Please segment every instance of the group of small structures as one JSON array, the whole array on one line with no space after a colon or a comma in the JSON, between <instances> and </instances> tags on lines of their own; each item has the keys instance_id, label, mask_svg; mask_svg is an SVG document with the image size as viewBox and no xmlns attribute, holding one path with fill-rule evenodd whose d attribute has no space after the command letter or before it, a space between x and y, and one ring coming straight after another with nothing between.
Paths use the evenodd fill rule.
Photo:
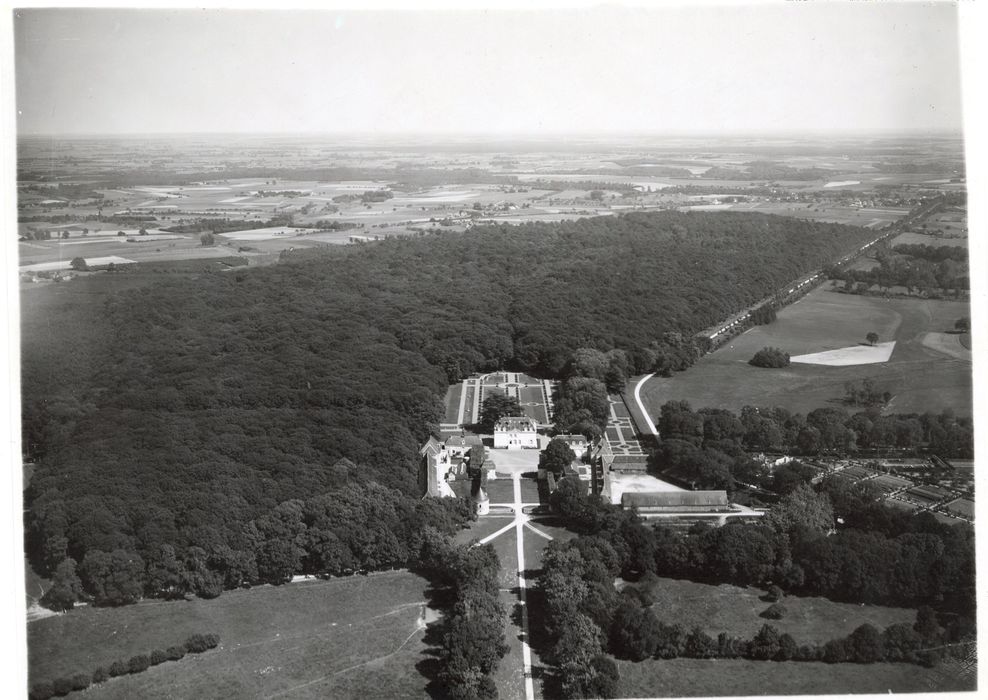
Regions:
<instances>
[{"instance_id":1,"label":"group of small structures","mask_svg":"<svg viewBox=\"0 0 988 700\"><path fill-rule=\"evenodd\" d=\"M421 464L420 479L425 497L444 498L469 497L478 515L490 513L490 501L486 487L489 482L499 478L496 453L524 450L542 450L536 475L542 505L546 507L561 478L572 477L583 483L587 493L599 495L604 501L627 508L635 508L644 517L674 517L678 516L712 518L722 524L728 517L761 516L760 512L730 503L725 490L688 491L648 475L647 453L641 447L628 454L626 447L617 451L606 434L592 440L581 434L551 434L552 429L528 416L508 415L495 420L492 433L484 435L467 432L464 426L458 426L460 432L440 438L430 437L420 449ZM480 382L475 378L466 382Z\"/></svg>"}]
</instances>

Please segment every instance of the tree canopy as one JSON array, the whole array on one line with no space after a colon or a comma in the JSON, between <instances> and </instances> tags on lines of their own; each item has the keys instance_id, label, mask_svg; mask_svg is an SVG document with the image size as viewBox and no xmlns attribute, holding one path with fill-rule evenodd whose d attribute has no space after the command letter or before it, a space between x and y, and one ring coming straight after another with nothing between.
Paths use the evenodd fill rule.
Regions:
<instances>
[{"instance_id":1,"label":"tree canopy","mask_svg":"<svg viewBox=\"0 0 988 700\"><path fill-rule=\"evenodd\" d=\"M449 383L475 372L510 366L566 380L555 410L566 430L593 434L607 420L607 391L632 372L682 370L699 355L695 333L867 240L868 232L852 227L741 213L635 213L619 216L517 226L481 226L464 233L384 240L376 244L285 254L281 263L259 269L149 276L136 264L113 274L76 279L73 296L36 291L22 336L25 450L39 462L26 494L28 551L46 574L71 556L87 589L109 604L172 591L176 575L203 592L257 580L279 581L300 569L345 570L356 552L365 566L387 566L402 559L409 537L388 525L353 534L338 517L320 514L319 497L381 487L411 499L419 495L417 448L442 419L441 399ZM117 583L140 568L137 590ZM581 372L566 371L574 359Z\"/></svg>"}]
</instances>

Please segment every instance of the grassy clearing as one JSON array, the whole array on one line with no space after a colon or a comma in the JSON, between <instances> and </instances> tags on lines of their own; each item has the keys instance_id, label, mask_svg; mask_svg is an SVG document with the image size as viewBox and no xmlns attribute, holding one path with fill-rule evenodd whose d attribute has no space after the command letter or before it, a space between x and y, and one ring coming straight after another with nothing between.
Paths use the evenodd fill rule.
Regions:
<instances>
[{"instance_id":1,"label":"grassy clearing","mask_svg":"<svg viewBox=\"0 0 988 700\"><path fill-rule=\"evenodd\" d=\"M952 329L955 319L970 315L967 302L896 299L838 294L819 287L800 301L780 311L776 323L753 328L697 362L693 368L669 378L652 378L642 388L642 398L651 415L657 415L662 404L670 400L687 400L695 407L718 407L738 411L745 405L767 406L778 405L803 413L819 407L840 404L846 382L872 378L879 387L896 395L886 412L897 413L940 411L950 406L960 415L971 415L972 405L971 363L951 358L924 346L921 339L926 332L941 332ZM896 341L896 346L888 363L838 367L795 364L779 370L756 368L746 364L756 351L766 346L778 347L794 356L841 348L863 342L869 331L877 332L881 342Z\"/></svg>"},{"instance_id":2,"label":"grassy clearing","mask_svg":"<svg viewBox=\"0 0 988 700\"><path fill-rule=\"evenodd\" d=\"M928 669L908 664L872 664L779 663L744 660L712 660L677 659L639 662L619 661L622 697L720 696L875 693L972 690L976 681L960 667ZM725 585L719 586L661 578L652 591L656 599L653 608L660 619L667 623L678 622L688 628L699 626L712 636L723 632L749 639L766 623L792 635L798 643L819 643L848 634L861 624L869 623L880 629L894 623L915 621L915 611L910 609L839 603L816 597L786 597L783 602L790 612L783 620L768 621L759 616L770 605L761 599L763 590Z\"/></svg>"},{"instance_id":3,"label":"grassy clearing","mask_svg":"<svg viewBox=\"0 0 988 700\"><path fill-rule=\"evenodd\" d=\"M444 399L445 415L444 420L448 423L458 423L458 419L459 405L463 388L462 382L448 386Z\"/></svg>"},{"instance_id":4,"label":"grassy clearing","mask_svg":"<svg viewBox=\"0 0 988 700\"><path fill-rule=\"evenodd\" d=\"M740 660L715 660L675 659L649 661L638 663L619 661L621 697L634 698L659 697L692 697L888 693L974 690L977 679L953 667L928 669L908 664L870 664L781 663Z\"/></svg>"},{"instance_id":5,"label":"grassy clearing","mask_svg":"<svg viewBox=\"0 0 988 700\"><path fill-rule=\"evenodd\" d=\"M917 614L913 609L839 603L820 597L786 597L783 602L788 611L786 617L780 620L767 620L759 616L771 604L760 599L766 592L756 588L741 588L730 585L714 585L664 578L651 589L656 601L652 608L660 620L669 623L679 623L690 629L697 625L713 637L722 632L744 638L752 638L765 623L771 624L782 633L790 633L799 644L821 644L834 638L845 636L862 624L869 623L880 629L898 622L913 623Z\"/></svg>"},{"instance_id":6,"label":"grassy clearing","mask_svg":"<svg viewBox=\"0 0 988 700\"><path fill-rule=\"evenodd\" d=\"M220 647L206 654L155 667L142 674L115 679L87 692L97 698L215 697L271 697L284 693L286 697L379 697L383 687L390 697L423 697L427 680L416 668L429 647L423 642L423 616L427 583L410 572L398 571L365 576L229 592L212 601L150 602L117 609L83 608L62 616L31 623L28 629L30 674L33 682L79 672L91 672L96 666L178 643L194 632L216 632L222 637Z\"/></svg>"},{"instance_id":7,"label":"grassy clearing","mask_svg":"<svg viewBox=\"0 0 988 700\"><path fill-rule=\"evenodd\" d=\"M892 245L913 244L922 244L934 246L968 247L968 237L954 238L950 238L942 237L915 232L904 232L892 240ZM955 229L951 232L959 232L959 229Z\"/></svg>"}]
</instances>

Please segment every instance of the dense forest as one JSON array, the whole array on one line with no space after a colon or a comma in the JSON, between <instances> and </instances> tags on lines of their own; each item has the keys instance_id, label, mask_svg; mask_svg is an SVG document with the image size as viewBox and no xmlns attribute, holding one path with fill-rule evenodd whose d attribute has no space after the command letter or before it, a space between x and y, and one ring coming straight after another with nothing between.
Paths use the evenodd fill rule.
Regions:
<instances>
[{"instance_id":1,"label":"dense forest","mask_svg":"<svg viewBox=\"0 0 988 700\"><path fill-rule=\"evenodd\" d=\"M25 300L23 344L24 446L38 464L26 494L28 551L39 570L50 574L67 556L94 572L102 554L145 570L141 583L146 596L163 594L148 583L165 545L188 566L218 567L231 550L255 562L238 562L241 569L259 566L254 529L283 503L377 485L417 497L417 447L439 420L445 385L475 371L507 366L558 377L573 359L574 349L624 350L630 372L652 371L699 329L766 296L779 286L862 244L869 234L861 229L751 214L669 212L606 217L553 224L478 227L466 233L407 238L286 257L282 264L260 269L148 279L126 269L72 282L56 291L36 290ZM574 392L573 422L587 417Z\"/></svg>"}]
</instances>

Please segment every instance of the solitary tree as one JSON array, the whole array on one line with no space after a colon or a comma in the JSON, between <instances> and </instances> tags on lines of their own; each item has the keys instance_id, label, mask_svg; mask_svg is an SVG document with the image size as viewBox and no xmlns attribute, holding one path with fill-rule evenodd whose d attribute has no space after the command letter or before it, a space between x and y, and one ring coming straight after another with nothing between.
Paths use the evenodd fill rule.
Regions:
<instances>
[{"instance_id":1,"label":"solitary tree","mask_svg":"<svg viewBox=\"0 0 988 700\"><path fill-rule=\"evenodd\" d=\"M970 329L970 317L964 317L957 320L954 325L955 330L962 332L968 332Z\"/></svg>"},{"instance_id":2,"label":"solitary tree","mask_svg":"<svg viewBox=\"0 0 988 700\"><path fill-rule=\"evenodd\" d=\"M494 426L500 418L508 416L519 416L523 414L517 398L494 394L485 399L481 407L480 424L487 433L493 431Z\"/></svg>"},{"instance_id":3,"label":"solitary tree","mask_svg":"<svg viewBox=\"0 0 988 700\"><path fill-rule=\"evenodd\" d=\"M789 354L777 348L771 347L765 347L757 352L748 363L754 366L768 368L781 368L790 365L790 358Z\"/></svg>"},{"instance_id":4,"label":"solitary tree","mask_svg":"<svg viewBox=\"0 0 988 700\"><path fill-rule=\"evenodd\" d=\"M540 454L539 465L539 469L545 469L552 472L557 479L561 477L566 467L569 466L576 457L574 452L565 441L556 438L551 441L544 451Z\"/></svg>"},{"instance_id":5,"label":"solitary tree","mask_svg":"<svg viewBox=\"0 0 988 700\"><path fill-rule=\"evenodd\" d=\"M200 235L200 242L203 247L209 247L215 245L215 240L214 235L210 232L206 232Z\"/></svg>"},{"instance_id":6,"label":"solitary tree","mask_svg":"<svg viewBox=\"0 0 988 700\"><path fill-rule=\"evenodd\" d=\"M84 271L88 270L88 265L83 257L76 257L71 260L70 265L71 269L78 271Z\"/></svg>"},{"instance_id":7,"label":"solitary tree","mask_svg":"<svg viewBox=\"0 0 988 700\"><path fill-rule=\"evenodd\" d=\"M878 333L873 332L869 332L866 336L866 340L870 345L874 346L879 339Z\"/></svg>"}]
</instances>

